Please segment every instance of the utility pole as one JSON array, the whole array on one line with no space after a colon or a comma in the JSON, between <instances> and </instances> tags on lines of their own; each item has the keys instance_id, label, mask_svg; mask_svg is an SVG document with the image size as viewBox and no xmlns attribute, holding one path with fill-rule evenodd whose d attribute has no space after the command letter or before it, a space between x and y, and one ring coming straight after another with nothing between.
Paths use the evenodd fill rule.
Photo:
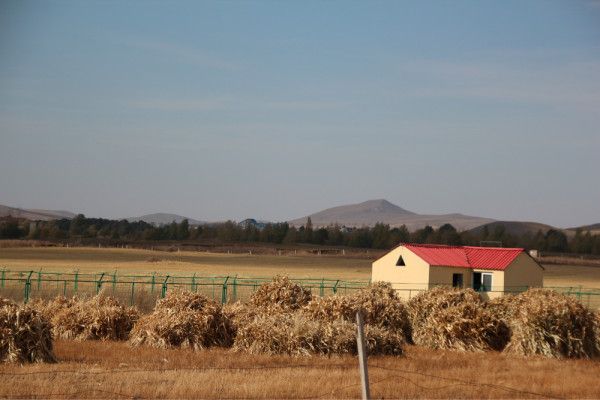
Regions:
<instances>
[{"instance_id":1,"label":"utility pole","mask_svg":"<svg viewBox=\"0 0 600 400\"><path fill-rule=\"evenodd\" d=\"M364 323L361 309L356 313L357 329L357 343L359 362L359 370L361 379L362 395L362 400L370 400L370 395L368 373L367 358L365 342L364 337Z\"/></svg>"}]
</instances>

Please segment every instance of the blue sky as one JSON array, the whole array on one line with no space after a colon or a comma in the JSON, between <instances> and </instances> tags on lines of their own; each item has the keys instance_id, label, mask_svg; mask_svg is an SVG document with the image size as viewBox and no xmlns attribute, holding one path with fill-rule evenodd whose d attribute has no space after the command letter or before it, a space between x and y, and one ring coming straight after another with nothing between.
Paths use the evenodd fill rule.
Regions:
<instances>
[{"instance_id":1,"label":"blue sky","mask_svg":"<svg viewBox=\"0 0 600 400\"><path fill-rule=\"evenodd\" d=\"M152 212L172 212L207 220L253 217L274 220L295 218L323 208L381 197L420 214L456 212L509 220L535 220L564 227L600 221L600 1L586 1L374 1L156 2L144 1L64 2L2 1L0 11L0 203L19 207L66 209L92 216L124 217Z\"/></svg>"}]
</instances>

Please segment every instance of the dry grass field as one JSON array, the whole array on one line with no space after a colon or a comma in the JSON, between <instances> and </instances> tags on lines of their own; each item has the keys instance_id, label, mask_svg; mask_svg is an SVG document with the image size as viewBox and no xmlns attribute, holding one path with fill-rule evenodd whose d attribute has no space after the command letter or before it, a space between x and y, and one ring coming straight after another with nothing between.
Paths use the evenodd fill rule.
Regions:
<instances>
[{"instance_id":1,"label":"dry grass field","mask_svg":"<svg viewBox=\"0 0 600 400\"><path fill-rule=\"evenodd\" d=\"M194 252L170 252L130 249L102 248L31 247L27 248L0 248L0 268L24 270L30 269L36 271L40 269L59 272L70 272L77 269L81 272L110 272L117 270L119 274L156 272L189 275L195 272L199 275L234 275L254 277L269 277L279 274L284 274L297 278L320 278L369 280L370 276L371 260L360 258L331 255L277 255L233 254Z\"/></svg>"},{"instance_id":2,"label":"dry grass field","mask_svg":"<svg viewBox=\"0 0 600 400\"><path fill-rule=\"evenodd\" d=\"M188 275L195 273L199 275L233 275L253 277L269 277L279 274L284 274L296 278L323 278L353 280L366 280L370 279L372 259L335 255L272 255L207 253L201 252L168 252L132 249L100 248L33 247L19 248L0 248L0 268L24 270L40 270L63 272L71 272L77 269L82 272L116 271L120 274L147 273L155 272ZM580 286L590 288L600 288L600 266L556 264L545 264L544 286Z\"/></svg>"},{"instance_id":3,"label":"dry grass field","mask_svg":"<svg viewBox=\"0 0 600 400\"><path fill-rule=\"evenodd\" d=\"M356 357L300 357L251 355L216 349L195 352L183 349L163 350L152 348L131 348L126 343L93 341L76 342L60 340L55 343L58 364L0 365L2 380L0 387L0 398L182 398L247 399L270 398L360 398L360 384ZM585 360L561 360L509 357L496 353L464 353L426 349L410 345L403 357L373 357L369 359L371 391L373 398L598 398L600 394L596 379L600 373L600 362Z\"/></svg>"}]
</instances>

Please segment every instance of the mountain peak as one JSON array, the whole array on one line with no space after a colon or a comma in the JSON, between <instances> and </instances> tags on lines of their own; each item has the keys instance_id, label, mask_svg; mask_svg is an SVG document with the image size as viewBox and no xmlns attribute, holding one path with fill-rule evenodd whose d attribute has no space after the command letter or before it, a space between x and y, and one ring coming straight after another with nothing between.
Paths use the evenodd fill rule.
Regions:
<instances>
[{"instance_id":1,"label":"mountain peak","mask_svg":"<svg viewBox=\"0 0 600 400\"><path fill-rule=\"evenodd\" d=\"M373 200L369 200L355 205L357 210L361 210L377 212L390 212L408 214L415 214L392 203L385 199L375 199Z\"/></svg>"},{"instance_id":2,"label":"mountain peak","mask_svg":"<svg viewBox=\"0 0 600 400\"><path fill-rule=\"evenodd\" d=\"M437 215L420 215L402 208L384 199L374 199L360 203L340 206L326 209L288 222L293 226L303 226L310 215L314 227L322 227L334 224L356 227L367 226L374 226L377 222L388 224L393 227L404 225L410 230L418 229L427 225L438 227L449 222L459 230L468 229L494 221L490 219L457 214Z\"/></svg>"}]
</instances>

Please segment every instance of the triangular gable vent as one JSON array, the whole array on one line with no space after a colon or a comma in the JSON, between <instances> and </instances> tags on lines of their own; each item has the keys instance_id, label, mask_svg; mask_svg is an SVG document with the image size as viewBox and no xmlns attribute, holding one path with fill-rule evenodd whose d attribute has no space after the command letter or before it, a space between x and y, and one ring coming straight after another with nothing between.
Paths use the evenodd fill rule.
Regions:
<instances>
[{"instance_id":1,"label":"triangular gable vent","mask_svg":"<svg viewBox=\"0 0 600 400\"><path fill-rule=\"evenodd\" d=\"M396 264L396 266L404 266L406 265L404 261L402 256L400 256Z\"/></svg>"}]
</instances>

